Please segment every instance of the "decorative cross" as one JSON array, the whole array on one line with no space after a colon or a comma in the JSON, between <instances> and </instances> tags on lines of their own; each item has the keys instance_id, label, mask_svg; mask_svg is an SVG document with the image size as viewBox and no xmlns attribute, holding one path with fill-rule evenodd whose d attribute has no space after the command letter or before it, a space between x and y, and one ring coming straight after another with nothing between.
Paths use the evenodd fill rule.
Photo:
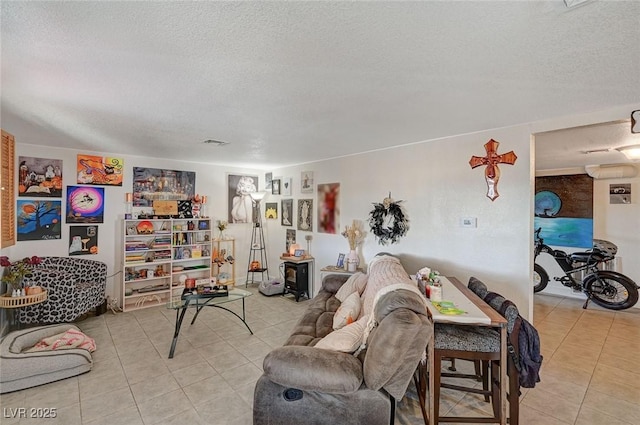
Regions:
<instances>
[{"instance_id":1,"label":"decorative cross","mask_svg":"<svg viewBox=\"0 0 640 425\"><path fill-rule=\"evenodd\" d=\"M469 163L472 169L482 165L486 165L485 174L485 178L488 186L487 197L494 201L499 195L497 188L500 175L498 164L507 164L511 165L515 164L517 158L516 154L512 151L502 154L498 154L497 149L500 143L491 138L484 146L487 153L485 157L472 156Z\"/></svg>"}]
</instances>

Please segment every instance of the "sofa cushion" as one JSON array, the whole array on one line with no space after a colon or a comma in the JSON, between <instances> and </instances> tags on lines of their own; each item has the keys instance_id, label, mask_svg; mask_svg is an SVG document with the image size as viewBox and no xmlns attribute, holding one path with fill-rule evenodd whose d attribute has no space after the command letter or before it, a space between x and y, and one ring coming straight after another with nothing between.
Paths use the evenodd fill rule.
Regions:
<instances>
[{"instance_id":1,"label":"sofa cushion","mask_svg":"<svg viewBox=\"0 0 640 425\"><path fill-rule=\"evenodd\" d=\"M363 379L362 374L362 364L357 358L349 354L303 346L286 346L274 349L265 358L263 364L264 374L272 381L286 387L291 387L306 391L319 391L331 393L344 394L355 392L361 387Z\"/></svg>"},{"instance_id":2,"label":"sofa cushion","mask_svg":"<svg viewBox=\"0 0 640 425\"><path fill-rule=\"evenodd\" d=\"M368 319L364 317L357 321L332 332L317 342L315 347L324 349L349 353L355 352L360 346L362 342L365 327Z\"/></svg>"},{"instance_id":3,"label":"sofa cushion","mask_svg":"<svg viewBox=\"0 0 640 425\"><path fill-rule=\"evenodd\" d=\"M333 318L333 329L337 330L356 321L360 315L361 307L361 300L357 290L347 297L336 311Z\"/></svg>"},{"instance_id":4,"label":"sofa cushion","mask_svg":"<svg viewBox=\"0 0 640 425\"><path fill-rule=\"evenodd\" d=\"M345 283L339 288L335 295L340 302L344 302L348 296L357 291L358 295L362 295L365 289L367 282L367 275L361 272L357 272L349 277Z\"/></svg>"}]
</instances>

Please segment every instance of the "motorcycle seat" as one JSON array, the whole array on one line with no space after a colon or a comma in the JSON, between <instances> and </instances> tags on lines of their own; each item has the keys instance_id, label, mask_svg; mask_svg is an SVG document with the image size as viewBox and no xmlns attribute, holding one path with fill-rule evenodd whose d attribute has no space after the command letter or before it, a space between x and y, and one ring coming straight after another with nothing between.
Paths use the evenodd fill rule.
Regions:
<instances>
[{"instance_id":1,"label":"motorcycle seat","mask_svg":"<svg viewBox=\"0 0 640 425\"><path fill-rule=\"evenodd\" d=\"M584 252L575 252L570 255L570 259L574 262L595 264L604 261L605 257L600 252L596 251L588 251Z\"/></svg>"}]
</instances>

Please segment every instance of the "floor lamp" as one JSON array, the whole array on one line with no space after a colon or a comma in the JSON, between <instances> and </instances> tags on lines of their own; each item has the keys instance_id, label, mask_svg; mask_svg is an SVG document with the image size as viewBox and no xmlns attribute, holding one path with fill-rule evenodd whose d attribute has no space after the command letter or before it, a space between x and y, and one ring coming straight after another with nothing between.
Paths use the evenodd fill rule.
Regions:
<instances>
[{"instance_id":1,"label":"floor lamp","mask_svg":"<svg viewBox=\"0 0 640 425\"><path fill-rule=\"evenodd\" d=\"M247 277L245 287L252 283L257 283L255 276L256 273L260 274L261 281L264 281L264 274L266 273L268 281L268 265L266 248L262 223L262 218L260 205L261 201L267 193L265 190L260 192L255 192L249 193L254 203L253 216L253 225L248 266L247 269Z\"/></svg>"}]
</instances>

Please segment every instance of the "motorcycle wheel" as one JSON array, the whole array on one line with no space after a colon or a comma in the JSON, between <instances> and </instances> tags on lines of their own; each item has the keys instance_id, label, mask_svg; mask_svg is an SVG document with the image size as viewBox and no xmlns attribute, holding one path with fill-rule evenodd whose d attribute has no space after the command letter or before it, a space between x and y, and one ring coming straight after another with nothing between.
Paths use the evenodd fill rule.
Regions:
<instances>
[{"instance_id":1,"label":"motorcycle wheel","mask_svg":"<svg viewBox=\"0 0 640 425\"><path fill-rule=\"evenodd\" d=\"M605 308L615 310L621 310L629 308L635 305L638 301L639 295L637 285L629 278L617 272L609 271L601 271L588 275L584 280L584 286L586 293L591 295L593 301L597 304Z\"/></svg>"},{"instance_id":2,"label":"motorcycle wheel","mask_svg":"<svg viewBox=\"0 0 640 425\"><path fill-rule=\"evenodd\" d=\"M543 267L539 265L534 263L533 281L534 285L533 287L534 293L540 292L545 289L549 281L549 277L547 273Z\"/></svg>"}]
</instances>

